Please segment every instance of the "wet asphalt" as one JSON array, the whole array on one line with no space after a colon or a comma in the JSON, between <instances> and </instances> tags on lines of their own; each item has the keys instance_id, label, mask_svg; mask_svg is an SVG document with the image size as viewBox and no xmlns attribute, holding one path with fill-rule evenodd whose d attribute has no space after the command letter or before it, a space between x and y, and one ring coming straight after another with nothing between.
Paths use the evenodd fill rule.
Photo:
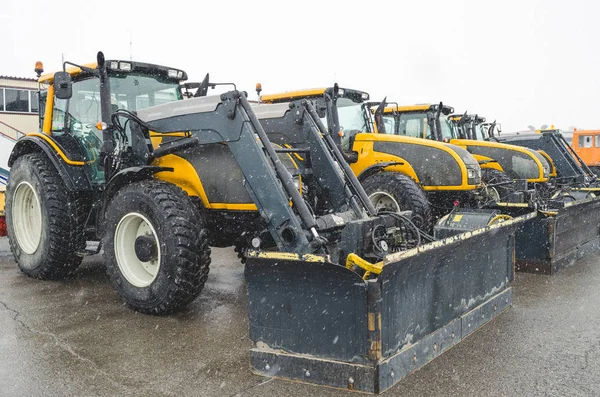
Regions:
<instances>
[{"instance_id":1,"label":"wet asphalt","mask_svg":"<svg viewBox=\"0 0 600 397\"><path fill-rule=\"evenodd\" d=\"M110 286L99 256L87 258L74 278L59 282L38 281L21 274L7 248L6 239L0 239L0 396L355 396L348 392L260 377L250 373L246 291L242 267L232 249L214 249L210 276L201 296L183 312L165 317L154 317L135 313L123 305ZM383 394L387 396L600 396L600 254L581 260L552 277L518 273L513 286L513 307L461 343Z\"/></svg>"}]
</instances>

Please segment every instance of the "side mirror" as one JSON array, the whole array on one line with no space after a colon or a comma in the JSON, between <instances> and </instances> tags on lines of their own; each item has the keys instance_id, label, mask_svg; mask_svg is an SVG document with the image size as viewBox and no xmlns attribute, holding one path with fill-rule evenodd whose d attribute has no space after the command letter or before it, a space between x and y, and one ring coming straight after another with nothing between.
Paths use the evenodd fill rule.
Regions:
<instances>
[{"instance_id":1,"label":"side mirror","mask_svg":"<svg viewBox=\"0 0 600 397\"><path fill-rule=\"evenodd\" d=\"M56 98L61 99L70 99L72 96L72 82L70 74L66 72L62 71L63 72L56 72L54 75L54 91Z\"/></svg>"}]
</instances>

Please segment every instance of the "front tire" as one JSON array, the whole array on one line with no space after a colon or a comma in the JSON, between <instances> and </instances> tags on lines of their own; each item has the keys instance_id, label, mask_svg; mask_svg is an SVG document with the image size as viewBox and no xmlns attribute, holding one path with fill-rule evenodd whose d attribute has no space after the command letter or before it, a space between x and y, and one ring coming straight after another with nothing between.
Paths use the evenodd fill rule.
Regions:
<instances>
[{"instance_id":1,"label":"front tire","mask_svg":"<svg viewBox=\"0 0 600 397\"><path fill-rule=\"evenodd\" d=\"M17 159L12 166L6 192L6 218L10 247L21 271L31 277L41 279L61 279L72 274L81 263L82 257L76 254L85 249L85 239L81 217L82 210L78 204L79 200L70 200L65 184L50 160L43 153L29 153Z\"/></svg>"},{"instance_id":2,"label":"front tire","mask_svg":"<svg viewBox=\"0 0 600 397\"><path fill-rule=\"evenodd\" d=\"M175 185L157 180L147 180L128 185L120 190L111 201L106 210L106 221L103 241L105 262L112 285L127 304L136 311L149 314L166 314L179 309L191 302L199 295L208 277L210 261L210 249L208 245L208 234L199 212L186 194Z\"/></svg>"},{"instance_id":3,"label":"front tire","mask_svg":"<svg viewBox=\"0 0 600 397\"><path fill-rule=\"evenodd\" d=\"M494 169L489 168L485 169L482 169L482 174L481 179L482 183L486 186L486 190L491 199L495 201L501 201L508 195L514 192L513 181L507 174L501 171ZM498 184L500 183L504 183L503 185L493 186L487 186L490 185Z\"/></svg>"},{"instance_id":4,"label":"front tire","mask_svg":"<svg viewBox=\"0 0 600 397\"><path fill-rule=\"evenodd\" d=\"M407 176L399 173L389 172L381 172L367 178L362 183L367 194L371 200L377 211L383 210L387 211L396 212L410 210L413 214L413 221L420 229L430 233L432 229L431 209L427 197L422 189L414 180Z\"/></svg>"}]
</instances>

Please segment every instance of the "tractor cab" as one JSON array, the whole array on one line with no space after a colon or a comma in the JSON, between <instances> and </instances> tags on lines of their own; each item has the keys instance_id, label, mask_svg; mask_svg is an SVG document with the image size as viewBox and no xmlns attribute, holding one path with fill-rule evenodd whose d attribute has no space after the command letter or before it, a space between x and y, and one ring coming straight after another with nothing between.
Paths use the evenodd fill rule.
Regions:
<instances>
[{"instance_id":1,"label":"tractor cab","mask_svg":"<svg viewBox=\"0 0 600 397\"><path fill-rule=\"evenodd\" d=\"M454 135L460 139L467 139L483 141L484 140L489 140L488 130L483 127L486 119L477 115L465 114L461 115L450 115L448 118L455 132Z\"/></svg>"},{"instance_id":2,"label":"tractor cab","mask_svg":"<svg viewBox=\"0 0 600 397\"><path fill-rule=\"evenodd\" d=\"M392 124L393 128L387 133L392 133L396 135L402 135L420 138L431 139L447 142L454 138L452 126L448 119L448 115L454 112L454 108L441 104L422 104L411 106L385 106L383 119L385 123Z\"/></svg>"},{"instance_id":3,"label":"tractor cab","mask_svg":"<svg viewBox=\"0 0 600 397\"><path fill-rule=\"evenodd\" d=\"M180 82L187 79L187 74L183 71L162 66L138 62L111 60L106 60L108 81L101 88L108 91L108 95L101 95L100 75L96 63L84 65L73 65L60 72L39 76L39 82L47 88L40 91L40 124L43 135L51 136L61 147L66 157L73 162L86 164L91 180L95 185L105 183L105 175L101 157L103 150L103 134L112 134L112 130L104 130L105 126L111 123L111 117L119 109L135 112L139 110L158 105L181 100L182 96ZM116 140L125 148L125 142L132 136L121 136Z\"/></svg>"},{"instance_id":4,"label":"tractor cab","mask_svg":"<svg viewBox=\"0 0 600 397\"><path fill-rule=\"evenodd\" d=\"M261 102L275 104L300 99L306 99L313 100L315 104L315 108L318 114L325 126L335 131L334 137L345 151L349 151L352 146L352 141L356 134L365 132L368 133L374 132L373 127L373 123L369 110L369 94L361 91L345 88L341 88L336 85L332 88L322 88L293 91L280 94L266 95L261 96ZM335 111L328 111L328 107Z\"/></svg>"}]
</instances>

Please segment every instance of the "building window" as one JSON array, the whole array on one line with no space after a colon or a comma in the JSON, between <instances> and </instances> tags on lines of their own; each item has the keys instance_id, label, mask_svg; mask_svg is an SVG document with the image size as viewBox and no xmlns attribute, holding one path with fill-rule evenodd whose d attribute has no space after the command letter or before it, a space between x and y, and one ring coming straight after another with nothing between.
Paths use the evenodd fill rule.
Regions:
<instances>
[{"instance_id":1,"label":"building window","mask_svg":"<svg viewBox=\"0 0 600 397\"><path fill-rule=\"evenodd\" d=\"M25 90L9 89L5 89L5 107L6 111L11 112L29 112L29 91Z\"/></svg>"},{"instance_id":2,"label":"building window","mask_svg":"<svg viewBox=\"0 0 600 397\"><path fill-rule=\"evenodd\" d=\"M33 90L6 88L0 88L0 112L38 113L39 107L38 92Z\"/></svg>"}]
</instances>

